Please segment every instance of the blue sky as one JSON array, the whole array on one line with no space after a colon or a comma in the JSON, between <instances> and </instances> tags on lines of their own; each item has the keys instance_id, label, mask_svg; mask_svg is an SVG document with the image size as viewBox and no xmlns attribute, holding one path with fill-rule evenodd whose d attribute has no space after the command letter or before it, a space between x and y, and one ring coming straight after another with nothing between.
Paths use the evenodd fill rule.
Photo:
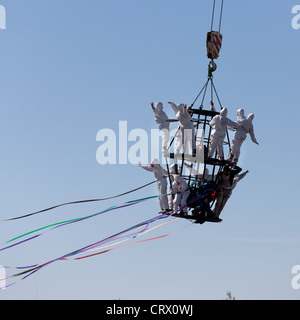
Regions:
<instances>
[{"instance_id":1,"label":"blue sky","mask_svg":"<svg viewBox=\"0 0 300 320\"><path fill-rule=\"evenodd\" d=\"M96 134L102 128L118 129L119 121L128 121L128 129L141 128L148 132L156 127L149 102L159 100L192 103L207 78L206 33L210 28L212 1L133 1L76 1L0 0L7 13L7 30L0 30L1 52L0 100L1 106L0 129L1 155L0 214L3 219L41 209L62 202L114 195L154 180L152 174L132 165L99 165L96 160L97 143ZM190 225L181 220L160 229L157 235L177 230L181 231L167 238L122 249L97 257L77 262L59 262L44 269L13 287L0 292L1 299L224 299L229 289L237 299L300 299L300 291L291 288L292 266L300 264L299 207L297 203L299 174L296 162L300 155L298 138L299 118L300 31L291 27L293 1L276 1L246 2L225 0L222 26L223 44L214 81L223 104L229 109L229 117L235 118L236 110L243 106L247 114L255 112L255 133L260 146L253 144L249 137L243 146L240 165L251 173L240 183L222 214L223 222L219 224ZM156 215L159 206L155 199L128 209L124 209L48 234L37 240L1 253L0 264L16 266L43 262L96 241ZM16 235L47 224L100 211L114 204L157 193L156 186L151 186L129 197L107 202L62 208L42 215L14 222L0 222L0 238L1 244ZM167 113L173 117L172 110L166 106Z\"/></svg>"}]
</instances>

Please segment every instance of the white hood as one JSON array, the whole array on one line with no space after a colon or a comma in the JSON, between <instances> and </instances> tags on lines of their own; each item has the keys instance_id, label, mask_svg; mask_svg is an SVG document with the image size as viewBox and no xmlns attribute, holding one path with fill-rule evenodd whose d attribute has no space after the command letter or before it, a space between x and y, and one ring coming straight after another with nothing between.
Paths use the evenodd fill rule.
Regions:
<instances>
[{"instance_id":1,"label":"white hood","mask_svg":"<svg viewBox=\"0 0 300 320\"><path fill-rule=\"evenodd\" d=\"M178 105L178 108L179 112L183 113L184 111L184 104L182 103Z\"/></svg>"},{"instance_id":2,"label":"white hood","mask_svg":"<svg viewBox=\"0 0 300 320\"><path fill-rule=\"evenodd\" d=\"M228 114L228 110L226 107L222 109L220 113L220 115L222 118L226 118Z\"/></svg>"},{"instance_id":3,"label":"white hood","mask_svg":"<svg viewBox=\"0 0 300 320\"><path fill-rule=\"evenodd\" d=\"M155 106L156 109L160 111L162 111L163 107L163 103L161 102L157 102Z\"/></svg>"},{"instance_id":4,"label":"white hood","mask_svg":"<svg viewBox=\"0 0 300 320\"><path fill-rule=\"evenodd\" d=\"M180 176L179 175L175 175L174 177L174 181L177 182L181 182L182 180Z\"/></svg>"},{"instance_id":5,"label":"white hood","mask_svg":"<svg viewBox=\"0 0 300 320\"><path fill-rule=\"evenodd\" d=\"M155 165L159 164L159 163L158 159L153 159L151 162L151 164L155 164Z\"/></svg>"},{"instance_id":6,"label":"white hood","mask_svg":"<svg viewBox=\"0 0 300 320\"><path fill-rule=\"evenodd\" d=\"M245 118L244 111L244 109L240 108L242 109L237 110L237 119L240 120L244 118Z\"/></svg>"}]
</instances>

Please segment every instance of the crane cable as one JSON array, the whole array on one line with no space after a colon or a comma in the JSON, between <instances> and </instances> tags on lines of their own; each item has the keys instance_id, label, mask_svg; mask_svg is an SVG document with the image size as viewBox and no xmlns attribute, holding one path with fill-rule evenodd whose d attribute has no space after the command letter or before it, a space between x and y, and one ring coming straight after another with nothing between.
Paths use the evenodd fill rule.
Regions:
<instances>
[{"instance_id":1,"label":"crane cable","mask_svg":"<svg viewBox=\"0 0 300 320\"><path fill-rule=\"evenodd\" d=\"M213 3L212 17L211 22L211 31L213 31L214 18L215 14L216 0L214 0ZM222 21L223 11L224 0L222 0L221 5L220 17L219 22L219 31L220 33Z\"/></svg>"}]
</instances>

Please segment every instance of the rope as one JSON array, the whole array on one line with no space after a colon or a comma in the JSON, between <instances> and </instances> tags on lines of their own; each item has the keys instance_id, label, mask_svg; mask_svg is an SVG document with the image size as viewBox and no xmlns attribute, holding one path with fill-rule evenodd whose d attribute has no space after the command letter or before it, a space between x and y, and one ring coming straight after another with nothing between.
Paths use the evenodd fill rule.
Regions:
<instances>
[{"instance_id":1,"label":"rope","mask_svg":"<svg viewBox=\"0 0 300 320\"><path fill-rule=\"evenodd\" d=\"M191 105L190 108L192 108L202 93L205 88L206 90L207 84L208 86L209 78L197 96Z\"/></svg>"}]
</instances>

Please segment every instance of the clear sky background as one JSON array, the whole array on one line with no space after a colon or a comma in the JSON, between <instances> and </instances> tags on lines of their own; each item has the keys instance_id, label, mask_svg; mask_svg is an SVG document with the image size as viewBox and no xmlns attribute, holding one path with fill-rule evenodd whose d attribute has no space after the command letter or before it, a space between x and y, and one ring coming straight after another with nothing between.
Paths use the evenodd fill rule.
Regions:
<instances>
[{"instance_id":1,"label":"clear sky background","mask_svg":"<svg viewBox=\"0 0 300 320\"><path fill-rule=\"evenodd\" d=\"M1 152L0 217L6 219L67 201L111 196L153 181L153 174L132 165L99 165L96 160L96 151L100 144L96 139L97 132L104 127L118 131L119 120L128 120L128 129L141 128L149 132L156 127L149 103L159 101L192 102L207 79L206 32L210 30L212 1L142 0L90 0L85 2L77 0L20 0L10 1L0 0L7 10L7 30L0 30L0 102L1 106L0 129ZM225 0L222 27L223 45L214 82L224 106L228 106L230 118L235 119L237 109L244 107L246 113L255 113L254 125L259 147L247 139L243 146L240 165L251 172L238 186L223 212L221 224L192 225L184 220L177 221L151 234L153 236L179 230L175 235L159 240L124 248L93 258L76 262L57 262L10 288L0 291L0 299L224 299L228 290L238 299L300 299L300 291L292 288L292 266L300 264L300 223L298 198L299 186L299 119L300 31L291 28L292 8L298 1L251 1ZM134 207L120 210L53 232L22 246L0 253L0 265L21 266L42 263L99 240L156 215L160 207L155 199ZM0 222L0 244L19 234L50 223L91 214L124 201L157 194L157 189L154 185L132 195L112 201L66 207L45 214L14 222ZM173 111L166 105L166 112L173 117Z\"/></svg>"}]
</instances>

